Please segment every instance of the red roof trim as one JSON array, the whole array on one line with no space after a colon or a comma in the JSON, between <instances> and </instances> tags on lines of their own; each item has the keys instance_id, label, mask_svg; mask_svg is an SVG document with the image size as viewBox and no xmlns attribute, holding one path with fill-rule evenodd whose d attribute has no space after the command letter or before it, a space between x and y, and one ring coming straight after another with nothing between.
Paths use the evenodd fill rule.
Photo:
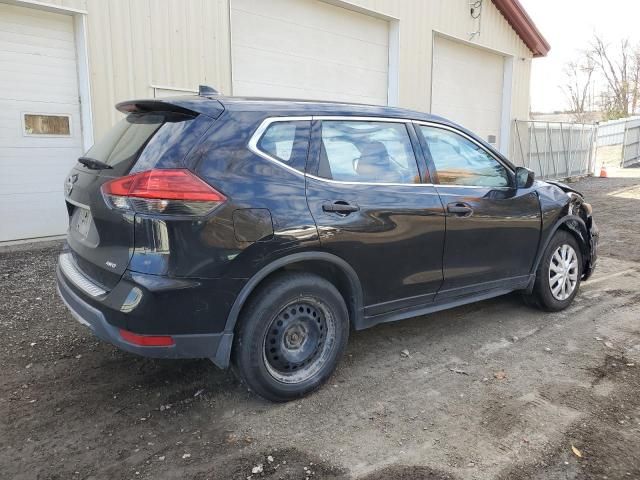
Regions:
<instances>
[{"instance_id":1,"label":"red roof trim","mask_svg":"<svg viewBox=\"0 0 640 480\"><path fill-rule=\"evenodd\" d=\"M540 32L521 4L519 0L492 0L494 4L526 45L532 52L535 57L539 57L546 56L551 47L547 41Z\"/></svg>"}]
</instances>

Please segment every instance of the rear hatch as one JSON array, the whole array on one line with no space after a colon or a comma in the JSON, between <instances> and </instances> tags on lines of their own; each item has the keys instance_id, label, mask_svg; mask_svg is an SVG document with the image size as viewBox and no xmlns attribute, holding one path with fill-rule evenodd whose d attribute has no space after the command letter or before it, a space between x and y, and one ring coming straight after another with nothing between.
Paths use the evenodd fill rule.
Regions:
<instances>
[{"instance_id":1,"label":"rear hatch","mask_svg":"<svg viewBox=\"0 0 640 480\"><path fill-rule=\"evenodd\" d=\"M115 286L125 271L133 253L135 243L134 234L134 212L114 209L105 198L101 189L104 184L119 178L157 168L185 168L185 158L211 124L213 118L160 102L132 103L118 105L120 109L130 113L117 124L80 159L65 181L65 198L69 215L69 225L67 241L76 264L85 275L107 290Z\"/></svg>"}]
</instances>

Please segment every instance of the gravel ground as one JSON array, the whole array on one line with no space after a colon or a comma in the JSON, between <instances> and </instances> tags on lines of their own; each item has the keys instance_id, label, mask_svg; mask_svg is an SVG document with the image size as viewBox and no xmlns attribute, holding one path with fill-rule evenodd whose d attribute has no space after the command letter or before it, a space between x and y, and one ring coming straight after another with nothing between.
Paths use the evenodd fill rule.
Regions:
<instances>
[{"instance_id":1,"label":"gravel ground","mask_svg":"<svg viewBox=\"0 0 640 480\"><path fill-rule=\"evenodd\" d=\"M310 397L282 405L270 404L245 391L231 375L204 361L159 361L135 357L96 340L68 314L55 292L54 269L59 246L35 247L0 254L0 331L3 341L0 351L0 478L15 479L352 479L527 479L640 478L640 170L623 172L625 178L585 179L575 184L593 204L602 240L599 268L568 311L547 315L527 308L513 295L352 334L346 358L328 384Z\"/></svg>"}]
</instances>

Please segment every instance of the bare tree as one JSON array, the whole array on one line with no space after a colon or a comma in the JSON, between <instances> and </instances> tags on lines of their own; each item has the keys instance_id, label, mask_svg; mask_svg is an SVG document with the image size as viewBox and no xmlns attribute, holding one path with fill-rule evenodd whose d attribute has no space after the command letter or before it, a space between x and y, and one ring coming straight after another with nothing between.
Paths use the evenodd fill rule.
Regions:
<instances>
[{"instance_id":1,"label":"bare tree","mask_svg":"<svg viewBox=\"0 0 640 480\"><path fill-rule=\"evenodd\" d=\"M592 81L595 65L590 55L586 55L578 61L570 61L565 67L564 72L567 78L567 82L563 89L566 95L570 105L570 111L573 115L575 120L579 122L583 122L588 120L588 112L592 110L593 104L591 106L589 90L592 85Z\"/></svg>"},{"instance_id":2,"label":"bare tree","mask_svg":"<svg viewBox=\"0 0 640 480\"><path fill-rule=\"evenodd\" d=\"M621 40L618 48L611 48L599 35L594 35L589 53L589 57L605 81L605 89L601 95L602 106L607 117L611 119L626 117L637 108L638 103L640 72L640 49L632 47L628 39Z\"/></svg>"},{"instance_id":3,"label":"bare tree","mask_svg":"<svg viewBox=\"0 0 640 480\"><path fill-rule=\"evenodd\" d=\"M633 87L632 91L631 108L631 114L637 113L638 103L640 100L640 45L637 45L633 54L632 74L631 79Z\"/></svg>"}]
</instances>

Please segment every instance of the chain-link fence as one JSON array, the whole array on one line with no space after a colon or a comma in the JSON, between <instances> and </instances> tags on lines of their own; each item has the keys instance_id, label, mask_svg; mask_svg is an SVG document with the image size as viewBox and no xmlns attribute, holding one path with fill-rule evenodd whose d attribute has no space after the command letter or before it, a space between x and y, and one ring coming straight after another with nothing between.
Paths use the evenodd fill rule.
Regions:
<instances>
[{"instance_id":1,"label":"chain-link fence","mask_svg":"<svg viewBox=\"0 0 640 480\"><path fill-rule=\"evenodd\" d=\"M533 170L538 178L564 178L589 174L594 172L594 151L597 129L596 125L559 122L525 121L515 120L514 125L512 155L512 160L516 165L524 166Z\"/></svg>"}]
</instances>

